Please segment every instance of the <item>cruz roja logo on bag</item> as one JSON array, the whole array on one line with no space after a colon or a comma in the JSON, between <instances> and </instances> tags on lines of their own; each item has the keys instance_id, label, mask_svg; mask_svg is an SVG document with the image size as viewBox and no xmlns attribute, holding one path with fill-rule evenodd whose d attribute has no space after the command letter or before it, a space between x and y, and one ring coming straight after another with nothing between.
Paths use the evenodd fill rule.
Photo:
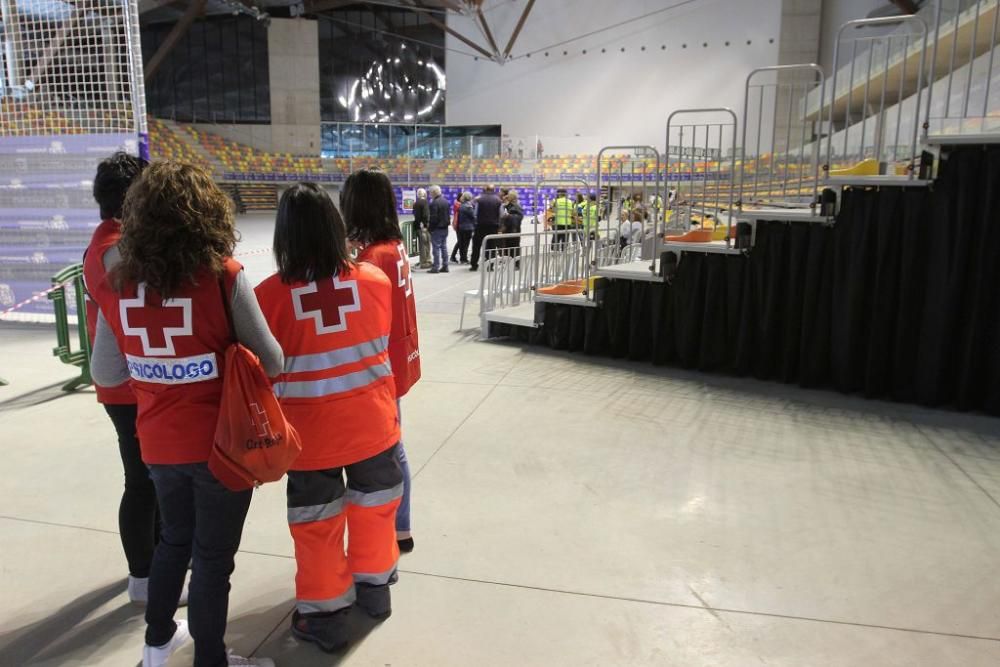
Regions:
<instances>
[{"instance_id":1,"label":"cruz roja logo on bag","mask_svg":"<svg viewBox=\"0 0 1000 667\"><path fill-rule=\"evenodd\" d=\"M248 450L259 449L267 449L280 444L284 439L283 434L273 434L266 412L262 410L259 404L255 402L252 402L248 405L251 424L255 429L258 437L246 440L245 447Z\"/></svg>"}]
</instances>

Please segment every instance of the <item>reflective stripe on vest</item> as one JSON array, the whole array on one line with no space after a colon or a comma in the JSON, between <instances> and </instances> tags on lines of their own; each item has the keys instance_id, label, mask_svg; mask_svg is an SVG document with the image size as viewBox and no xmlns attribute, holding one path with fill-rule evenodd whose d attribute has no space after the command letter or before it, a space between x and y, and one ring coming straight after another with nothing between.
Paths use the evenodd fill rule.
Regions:
<instances>
[{"instance_id":1,"label":"reflective stripe on vest","mask_svg":"<svg viewBox=\"0 0 1000 667\"><path fill-rule=\"evenodd\" d=\"M390 363L386 361L355 372L336 377L318 380L306 381L287 381L279 382L274 385L275 394L280 398L315 398L345 393L372 384L381 379L392 375Z\"/></svg>"},{"instance_id":2,"label":"reflective stripe on vest","mask_svg":"<svg viewBox=\"0 0 1000 667\"><path fill-rule=\"evenodd\" d=\"M385 352L388 347L388 336L383 336L353 346L320 353L292 356L285 358L285 373L315 371L330 369L347 364L356 363L368 357L374 356Z\"/></svg>"}]
</instances>

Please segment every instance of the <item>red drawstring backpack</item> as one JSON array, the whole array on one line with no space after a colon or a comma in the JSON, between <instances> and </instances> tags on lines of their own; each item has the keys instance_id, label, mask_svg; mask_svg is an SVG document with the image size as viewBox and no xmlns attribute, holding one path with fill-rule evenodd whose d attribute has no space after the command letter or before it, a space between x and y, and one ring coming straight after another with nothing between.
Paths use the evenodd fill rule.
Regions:
<instances>
[{"instance_id":1,"label":"red drawstring backpack","mask_svg":"<svg viewBox=\"0 0 1000 667\"><path fill-rule=\"evenodd\" d=\"M212 451L208 463L210 471L228 490L241 491L282 479L301 451L301 442L297 432L286 420L267 376L256 355L237 341L226 349L221 402ZM223 301L234 342L236 338L229 299L223 284L220 280Z\"/></svg>"}]
</instances>

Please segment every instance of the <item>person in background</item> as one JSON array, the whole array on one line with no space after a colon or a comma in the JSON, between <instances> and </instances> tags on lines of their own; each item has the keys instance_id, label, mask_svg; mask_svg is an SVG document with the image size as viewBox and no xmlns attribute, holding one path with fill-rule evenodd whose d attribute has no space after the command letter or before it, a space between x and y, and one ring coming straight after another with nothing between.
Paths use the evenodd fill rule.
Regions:
<instances>
[{"instance_id":1,"label":"person in background","mask_svg":"<svg viewBox=\"0 0 1000 667\"><path fill-rule=\"evenodd\" d=\"M476 223L473 240L473 245L470 270L477 271L485 237L499 232L500 214L502 203L500 197L496 194L494 186L490 184L485 187L483 193L479 196L476 211Z\"/></svg>"},{"instance_id":2,"label":"person in background","mask_svg":"<svg viewBox=\"0 0 1000 667\"><path fill-rule=\"evenodd\" d=\"M296 607L291 620L292 635L332 653L347 645L350 610L355 604L370 617L381 620L391 615L390 583L395 579L399 552L395 537L395 516L403 491L403 478L398 461L399 423L389 345L392 328L392 290L396 282L371 263L350 260L345 224L326 191L313 183L299 183L286 190L279 201L273 247L278 270L255 289L267 322L286 352L285 368L273 386L287 418L299 433L303 448L287 475L287 515L296 551ZM368 182L349 181L342 193L354 215L374 221L388 234L386 212L362 213L355 207L381 190L370 187L377 178L360 177ZM374 238L375 230L362 231L359 222L358 239ZM399 273L409 285L407 272Z\"/></svg>"},{"instance_id":3,"label":"person in background","mask_svg":"<svg viewBox=\"0 0 1000 667\"><path fill-rule=\"evenodd\" d=\"M357 258L359 262L367 262L380 268L393 285L392 296L392 327L388 345L396 392L397 408L401 407L400 401L420 378L420 358L414 292L408 261L397 216L394 192L389 178L381 170L358 170L347 179L341 194L341 206L346 223L350 241L361 249ZM397 543L401 552L407 553L413 551L414 543L411 532L411 475L402 439L396 448L397 458L403 477L403 493L395 520ZM401 427L401 408L399 422Z\"/></svg>"},{"instance_id":4,"label":"person in background","mask_svg":"<svg viewBox=\"0 0 1000 667\"><path fill-rule=\"evenodd\" d=\"M518 139L518 147L517 149L518 153L518 159L524 159L524 143L523 139Z\"/></svg>"},{"instance_id":5,"label":"person in background","mask_svg":"<svg viewBox=\"0 0 1000 667\"><path fill-rule=\"evenodd\" d=\"M460 207L458 212L457 241L451 253L451 261L456 262L456 255L460 256L460 264L467 264L469 247L472 239L476 224L476 213L473 203L473 195L466 190L459 199Z\"/></svg>"},{"instance_id":6,"label":"person in background","mask_svg":"<svg viewBox=\"0 0 1000 667\"><path fill-rule=\"evenodd\" d=\"M448 261L447 243L449 224L451 216L449 202L443 197L440 186L432 185L429 190L431 200L429 204L429 226L431 237L433 263L429 273L449 272Z\"/></svg>"},{"instance_id":7,"label":"person in background","mask_svg":"<svg viewBox=\"0 0 1000 667\"><path fill-rule=\"evenodd\" d=\"M506 234L520 234L524 213L520 205L518 195L515 190L510 190L506 197L505 215L501 218L501 233ZM517 237L505 239L504 247L509 248L508 254L515 257L520 257L520 251L521 239Z\"/></svg>"},{"instance_id":8,"label":"person in background","mask_svg":"<svg viewBox=\"0 0 1000 667\"><path fill-rule=\"evenodd\" d=\"M159 520L155 488L142 459L136 432L137 405L135 396L127 381L116 387L95 387L98 402L102 404L116 430L120 457L123 465L125 482L118 513L119 533L128 566L128 597L132 603L145 603L148 599L148 580L158 529ZM89 297L95 293L105 278L105 257L117 244L121 236L122 207L128 188L147 166L146 160L119 152L99 163L93 185L93 196L99 207L102 221L95 231L84 255L83 269ZM99 311L97 303L89 298L86 310L88 334L92 342L95 337ZM181 592L180 604L186 604L186 592Z\"/></svg>"},{"instance_id":9,"label":"person in background","mask_svg":"<svg viewBox=\"0 0 1000 667\"><path fill-rule=\"evenodd\" d=\"M104 262L109 274L98 288L97 301L100 307L91 370L95 383L108 388L129 378L138 402L137 427L143 462L147 465L156 490L161 518L161 531L149 575L143 667L162 667L179 647L194 636L194 666L253 665L275 667L267 658L246 659L226 652L225 638L231 575L252 491L228 491L208 469L222 394L222 365L227 347L237 340L258 356L267 374L280 374L284 361L281 349L269 330L241 265L231 258L236 242L232 202L203 169L183 163L161 162L149 166L130 188L123 206L122 235L116 251L105 253ZM190 562L191 566L188 622L173 619ZM224 302L228 300L232 317L231 325Z\"/></svg>"},{"instance_id":10,"label":"person in background","mask_svg":"<svg viewBox=\"0 0 1000 667\"><path fill-rule=\"evenodd\" d=\"M577 192L575 195L574 209L578 218L583 218L584 210L586 199L582 192Z\"/></svg>"},{"instance_id":11,"label":"person in background","mask_svg":"<svg viewBox=\"0 0 1000 667\"><path fill-rule=\"evenodd\" d=\"M590 193L587 200L581 207L581 221L584 233L588 235L591 240L595 239L597 235L599 216L599 209L596 194Z\"/></svg>"},{"instance_id":12,"label":"person in background","mask_svg":"<svg viewBox=\"0 0 1000 667\"><path fill-rule=\"evenodd\" d=\"M427 193L425 189L419 188L416 192L417 198L413 205L414 225L417 231L419 247L419 261L418 268L425 269L432 267L431 258L431 249L430 234L428 229L429 211L429 205L427 199Z\"/></svg>"},{"instance_id":13,"label":"person in background","mask_svg":"<svg viewBox=\"0 0 1000 667\"><path fill-rule=\"evenodd\" d=\"M578 221L573 203L567 198L567 191L564 187L556 190L556 197L551 204L552 227L557 231L553 236L552 242L552 246L564 243L568 240L569 232L577 227Z\"/></svg>"}]
</instances>

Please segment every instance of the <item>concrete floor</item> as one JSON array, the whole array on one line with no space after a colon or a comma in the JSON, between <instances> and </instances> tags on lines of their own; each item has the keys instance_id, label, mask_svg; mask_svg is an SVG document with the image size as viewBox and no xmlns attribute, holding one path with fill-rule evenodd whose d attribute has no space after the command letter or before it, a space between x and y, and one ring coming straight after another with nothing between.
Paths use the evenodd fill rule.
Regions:
<instances>
[{"instance_id":1,"label":"concrete floor","mask_svg":"<svg viewBox=\"0 0 1000 667\"><path fill-rule=\"evenodd\" d=\"M404 401L404 433L414 475L415 552L403 557L392 618L379 627L358 626L359 641L343 656L327 656L289 636L294 567L281 483L267 486L254 498L234 576L228 640L237 652L271 656L280 667L357 666L803 665L996 666L1000 661L1000 421L831 394L476 340L476 331L456 332L462 291L476 286L476 277L462 267L447 276L415 272L424 377ZM12 385L0 389L0 429L5 443L0 492L0 665L135 665L141 653L142 611L128 604L116 516L121 474L111 425L88 390L65 396L57 387L72 374L50 355L54 335L45 327L1 326L0 372ZM243 251L269 247L271 223L259 216L242 219ZM272 263L267 253L243 258L253 280L264 278ZM191 664L190 647L169 664Z\"/></svg>"}]
</instances>

